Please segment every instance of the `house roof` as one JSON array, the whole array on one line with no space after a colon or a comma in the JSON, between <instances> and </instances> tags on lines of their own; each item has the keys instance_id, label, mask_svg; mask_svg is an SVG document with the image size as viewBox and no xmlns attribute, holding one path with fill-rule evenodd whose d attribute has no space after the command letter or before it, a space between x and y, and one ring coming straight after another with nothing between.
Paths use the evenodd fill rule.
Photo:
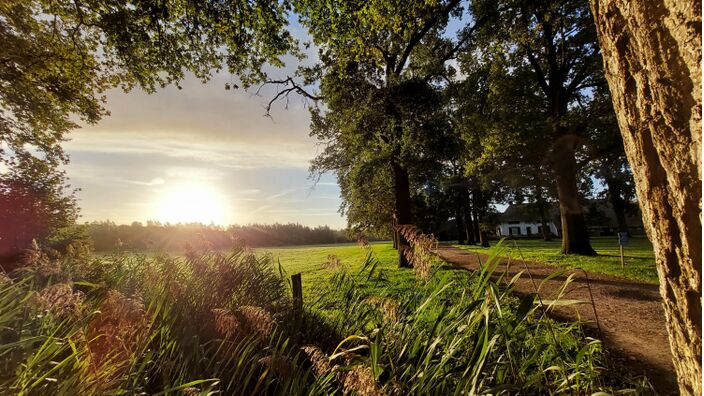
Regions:
<instances>
[{"instance_id":1,"label":"house roof","mask_svg":"<svg viewBox=\"0 0 704 396\"><path fill-rule=\"evenodd\" d=\"M617 222L616 215L611 205L608 201L604 200L591 199L584 202L583 207L583 212L588 226L616 226ZM520 204L511 204L506 209L499 217L501 222L521 221L522 222L538 222L540 218L537 206L532 203L522 203ZM642 226L642 220L640 211L636 204L634 206L636 210L626 210L626 220L629 226ZM546 214L547 220L556 224L560 224L559 205L555 202L550 204Z\"/></svg>"},{"instance_id":2,"label":"house roof","mask_svg":"<svg viewBox=\"0 0 704 396\"><path fill-rule=\"evenodd\" d=\"M527 222L533 222L540 219L538 208L535 203L523 203L519 204L510 204L503 213L501 213L499 217L502 222L516 221ZM557 204L550 204L546 211L546 218L550 221L553 219L559 218L559 212Z\"/></svg>"}]
</instances>

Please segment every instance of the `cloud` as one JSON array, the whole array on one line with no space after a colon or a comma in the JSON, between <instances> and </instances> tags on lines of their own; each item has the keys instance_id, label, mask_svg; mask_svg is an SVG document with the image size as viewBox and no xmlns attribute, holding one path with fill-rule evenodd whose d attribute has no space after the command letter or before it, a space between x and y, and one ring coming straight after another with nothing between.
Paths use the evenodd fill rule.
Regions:
<instances>
[{"instance_id":1,"label":"cloud","mask_svg":"<svg viewBox=\"0 0 704 396\"><path fill-rule=\"evenodd\" d=\"M332 197L337 187L333 177L326 175L318 185L325 194L311 191L307 168L319 149L314 138L309 137L310 115L302 100L292 95L287 110L284 102L277 102L272 109L272 118L264 117L266 103L276 92L274 87L265 87L258 96L239 90L225 91L224 84L235 80L227 74L217 74L205 85L188 75L182 83L182 91L170 86L152 95L136 90L127 94L114 89L107 93L107 108L113 114L94 125L85 125L72 133L64 146L73 161L65 168L71 182L82 189L79 193L84 220L110 219L122 223L155 219L152 208L161 197L163 187L180 183L199 182L211 185L220 192L233 214L231 222L298 222L308 225L328 224L334 227L343 227L344 223L337 211L340 202ZM295 69L290 68L276 71L285 76Z\"/></svg>"},{"instance_id":2,"label":"cloud","mask_svg":"<svg viewBox=\"0 0 704 396\"><path fill-rule=\"evenodd\" d=\"M269 205L262 205L249 212L250 215L259 213L268 209L272 206Z\"/></svg>"},{"instance_id":3,"label":"cloud","mask_svg":"<svg viewBox=\"0 0 704 396\"><path fill-rule=\"evenodd\" d=\"M252 195L257 194L261 192L261 190L257 189L246 189L244 190L239 190L236 192L240 195Z\"/></svg>"},{"instance_id":4,"label":"cloud","mask_svg":"<svg viewBox=\"0 0 704 396\"><path fill-rule=\"evenodd\" d=\"M156 177L146 182L142 181L130 180L126 181L132 184L143 186L152 186L161 185L165 184L166 181L162 178Z\"/></svg>"},{"instance_id":5,"label":"cloud","mask_svg":"<svg viewBox=\"0 0 704 396\"><path fill-rule=\"evenodd\" d=\"M68 152L73 155L83 153L102 154L126 157L161 157L170 158L186 161L205 163L229 169L265 168L308 168L310 160L315 156L314 149L305 143L265 143L231 142L215 140L209 141L196 141L196 139L176 139L172 137L158 138L159 134L152 136L142 133L123 133L119 134L102 134L98 136L87 136L80 133L65 145Z\"/></svg>"},{"instance_id":6,"label":"cloud","mask_svg":"<svg viewBox=\"0 0 704 396\"><path fill-rule=\"evenodd\" d=\"M267 201L272 201L277 199L288 195L296 191L296 189L286 189L279 192L266 198Z\"/></svg>"}]
</instances>

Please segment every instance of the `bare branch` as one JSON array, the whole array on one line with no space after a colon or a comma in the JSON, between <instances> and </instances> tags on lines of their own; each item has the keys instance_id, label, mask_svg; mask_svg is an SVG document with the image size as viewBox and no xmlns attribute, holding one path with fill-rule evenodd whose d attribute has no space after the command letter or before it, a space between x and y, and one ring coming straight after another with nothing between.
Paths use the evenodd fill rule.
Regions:
<instances>
[{"instance_id":1,"label":"bare branch","mask_svg":"<svg viewBox=\"0 0 704 396\"><path fill-rule=\"evenodd\" d=\"M315 102L323 100L322 96L310 93L306 88L298 84L292 77L288 76L284 79L278 80L268 80L259 86L255 94L258 96L262 88L267 85L276 85L279 89L272 99L269 100L266 106L266 115L270 117L270 111L274 103L281 98L285 98L285 107L288 108L289 100L289 94L294 93L300 95L306 100L311 100Z\"/></svg>"}]
</instances>

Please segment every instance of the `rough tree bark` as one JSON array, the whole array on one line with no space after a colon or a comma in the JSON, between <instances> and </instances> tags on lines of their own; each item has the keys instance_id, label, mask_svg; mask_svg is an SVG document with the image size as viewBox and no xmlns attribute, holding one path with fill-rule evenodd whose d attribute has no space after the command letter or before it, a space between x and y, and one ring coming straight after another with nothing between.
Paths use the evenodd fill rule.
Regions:
<instances>
[{"instance_id":1,"label":"rough tree bark","mask_svg":"<svg viewBox=\"0 0 704 396\"><path fill-rule=\"evenodd\" d=\"M552 240L550 227L549 227L547 219L545 213L545 209L543 205L542 204L539 208L539 213L541 224L541 234L543 241L550 241Z\"/></svg>"},{"instance_id":2,"label":"rough tree bark","mask_svg":"<svg viewBox=\"0 0 704 396\"><path fill-rule=\"evenodd\" d=\"M475 205L472 212L474 220L473 223L473 228L474 238L476 242L480 242L480 230L479 217L478 212L476 207Z\"/></svg>"},{"instance_id":3,"label":"rough tree bark","mask_svg":"<svg viewBox=\"0 0 704 396\"><path fill-rule=\"evenodd\" d=\"M702 391L701 342L701 274L702 270L701 177L701 93L701 1L653 0L590 0L604 59L605 69L627 156L632 168L647 233L654 246L668 332L681 394L700 395Z\"/></svg>"},{"instance_id":4,"label":"rough tree bark","mask_svg":"<svg viewBox=\"0 0 704 396\"><path fill-rule=\"evenodd\" d=\"M413 224L411 209L410 188L408 171L395 161L392 164L394 179L394 190L397 221L397 225L406 225ZM399 267L404 268L412 267L406 256L406 250L410 249L409 243L403 235L397 232L397 243L399 263Z\"/></svg>"}]
</instances>

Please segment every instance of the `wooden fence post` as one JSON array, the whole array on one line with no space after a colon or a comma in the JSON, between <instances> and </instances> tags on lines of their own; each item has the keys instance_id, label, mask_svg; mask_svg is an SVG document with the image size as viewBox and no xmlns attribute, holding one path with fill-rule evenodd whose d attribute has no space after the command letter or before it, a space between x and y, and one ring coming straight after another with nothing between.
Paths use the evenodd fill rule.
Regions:
<instances>
[{"instance_id":1,"label":"wooden fence post","mask_svg":"<svg viewBox=\"0 0 704 396\"><path fill-rule=\"evenodd\" d=\"M303 301L302 290L301 277L301 273L291 275L292 289L294 309L298 312L302 312Z\"/></svg>"}]
</instances>

